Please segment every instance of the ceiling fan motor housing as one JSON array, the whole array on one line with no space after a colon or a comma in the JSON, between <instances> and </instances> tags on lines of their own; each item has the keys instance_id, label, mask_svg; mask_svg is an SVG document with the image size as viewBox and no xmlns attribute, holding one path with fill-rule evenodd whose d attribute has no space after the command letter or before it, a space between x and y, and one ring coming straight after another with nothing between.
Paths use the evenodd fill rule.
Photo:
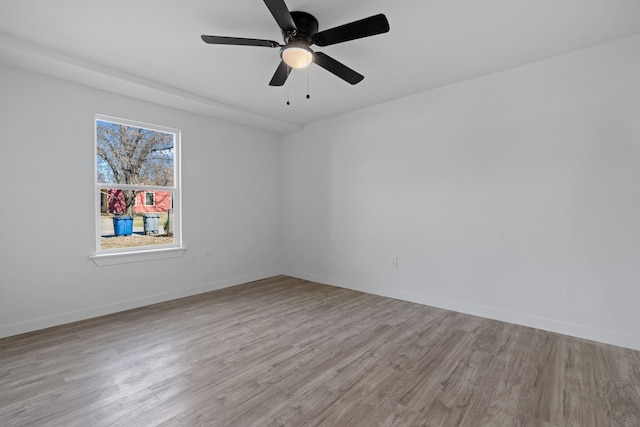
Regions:
<instances>
[{"instance_id":1,"label":"ceiling fan motor housing","mask_svg":"<svg viewBox=\"0 0 640 427\"><path fill-rule=\"evenodd\" d=\"M318 21L314 16L308 13L300 11L292 11L290 14L297 27L297 31L283 31L283 35L285 43L288 44L291 42L304 42L307 46L313 43L313 37L318 31Z\"/></svg>"}]
</instances>

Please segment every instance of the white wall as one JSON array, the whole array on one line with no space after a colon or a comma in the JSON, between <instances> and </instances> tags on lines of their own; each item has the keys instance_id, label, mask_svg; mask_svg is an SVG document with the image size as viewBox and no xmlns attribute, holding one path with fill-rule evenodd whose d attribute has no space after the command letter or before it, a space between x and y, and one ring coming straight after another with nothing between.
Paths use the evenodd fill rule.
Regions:
<instances>
[{"instance_id":1,"label":"white wall","mask_svg":"<svg viewBox=\"0 0 640 427\"><path fill-rule=\"evenodd\" d=\"M633 348L640 349L640 71L640 37L634 37L365 109L308 126L305 131L285 137L283 149L283 243L286 272L291 275L518 323ZM399 268L391 268L391 256L399 257Z\"/></svg>"},{"instance_id":2,"label":"white wall","mask_svg":"<svg viewBox=\"0 0 640 427\"><path fill-rule=\"evenodd\" d=\"M280 263L279 247L280 193L280 137L271 134L8 68L0 67L0 117L2 132L2 153L0 157L0 180L4 186L0 220L0 337L266 277L277 274ZM95 252L93 113L99 113L182 129L183 234L187 252L182 258L98 267L88 257ZM189 266L191 257L196 257L197 265Z\"/></svg>"},{"instance_id":3,"label":"white wall","mask_svg":"<svg viewBox=\"0 0 640 427\"><path fill-rule=\"evenodd\" d=\"M376 106L311 125L302 132L282 138L274 135L0 66L0 123L3 129L0 180L5 184L0 219L0 337L270 276L283 271L297 276L640 349L640 193L637 186L640 181L640 36ZM189 249L183 258L99 267L87 257L94 251L93 116L95 112L182 129L184 242ZM399 268L390 267L390 257L399 256ZM199 264L188 266L194 255Z\"/></svg>"}]
</instances>

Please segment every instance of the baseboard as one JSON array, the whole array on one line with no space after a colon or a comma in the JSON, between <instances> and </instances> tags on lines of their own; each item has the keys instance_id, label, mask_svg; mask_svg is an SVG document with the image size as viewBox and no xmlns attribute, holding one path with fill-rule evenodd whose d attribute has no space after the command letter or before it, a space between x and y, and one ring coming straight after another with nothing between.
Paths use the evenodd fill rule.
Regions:
<instances>
[{"instance_id":1,"label":"baseboard","mask_svg":"<svg viewBox=\"0 0 640 427\"><path fill-rule=\"evenodd\" d=\"M7 325L0 327L0 338L31 332L51 327L88 319L171 300L212 291L271 277L281 274L281 270L271 270L266 272L251 274L209 283L172 292L161 293L130 300L61 314Z\"/></svg>"},{"instance_id":2,"label":"baseboard","mask_svg":"<svg viewBox=\"0 0 640 427\"><path fill-rule=\"evenodd\" d=\"M421 294L399 290L372 286L360 283L327 276L323 276L285 269L282 274L302 279L362 292L426 305L491 319L543 330L635 350L640 350L640 337L632 336L559 321L535 316L511 312L491 307L482 306Z\"/></svg>"}]
</instances>

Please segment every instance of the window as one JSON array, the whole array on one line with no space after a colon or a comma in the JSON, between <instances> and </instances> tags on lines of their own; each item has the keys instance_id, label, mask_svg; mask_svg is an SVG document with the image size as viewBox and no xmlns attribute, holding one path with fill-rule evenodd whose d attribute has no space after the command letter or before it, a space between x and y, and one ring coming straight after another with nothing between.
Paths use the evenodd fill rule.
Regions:
<instances>
[{"instance_id":1,"label":"window","mask_svg":"<svg viewBox=\"0 0 640 427\"><path fill-rule=\"evenodd\" d=\"M96 205L97 253L94 260L102 255L132 254L153 251L164 251L181 247L179 164L180 130L104 116L96 115L95 120L96 176Z\"/></svg>"}]
</instances>

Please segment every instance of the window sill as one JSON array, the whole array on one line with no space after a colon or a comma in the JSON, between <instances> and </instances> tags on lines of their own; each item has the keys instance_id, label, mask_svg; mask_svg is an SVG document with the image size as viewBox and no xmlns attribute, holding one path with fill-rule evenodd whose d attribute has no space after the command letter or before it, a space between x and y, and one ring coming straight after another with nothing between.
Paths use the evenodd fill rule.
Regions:
<instances>
[{"instance_id":1,"label":"window sill","mask_svg":"<svg viewBox=\"0 0 640 427\"><path fill-rule=\"evenodd\" d=\"M177 248L169 248L131 252L123 252L92 255L88 258L92 259L97 266L107 266L126 263L140 262L147 261L180 257L186 251L186 247L179 247Z\"/></svg>"}]
</instances>

